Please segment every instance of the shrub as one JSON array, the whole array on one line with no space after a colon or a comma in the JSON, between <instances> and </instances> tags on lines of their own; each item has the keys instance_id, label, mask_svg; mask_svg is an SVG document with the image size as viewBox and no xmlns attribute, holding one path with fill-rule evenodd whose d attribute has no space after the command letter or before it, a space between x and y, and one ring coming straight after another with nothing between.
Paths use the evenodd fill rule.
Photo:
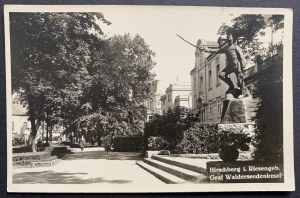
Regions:
<instances>
[{"instance_id":1,"label":"shrub","mask_svg":"<svg viewBox=\"0 0 300 198\"><path fill-rule=\"evenodd\" d=\"M161 137L168 142L168 144L167 149L174 153L176 148L176 145L181 142L181 141L183 137L183 132L187 129L194 123L194 119L192 119L191 115L187 114L186 110L182 108L178 107L171 111L171 110L166 113L167 114L161 115L156 114L150 122L145 125L144 141L146 146L145 150L148 150L147 145L148 139L150 136Z\"/></svg>"},{"instance_id":2,"label":"shrub","mask_svg":"<svg viewBox=\"0 0 300 198\"><path fill-rule=\"evenodd\" d=\"M216 123L194 123L190 128L185 131L184 132L182 141L176 146L176 153L180 153L187 154L189 153L194 154L202 154L213 153L218 152L219 146L218 142L217 129L218 124Z\"/></svg>"},{"instance_id":3,"label":"shrub","mask_svg":"<svg viewBox=\"0 0 300 198\"><path fill-rule=\"evenodd\" d=\"M252 140L252 138L246 133L241 131L238 133L237 133L233 131L222 131L218 133L218 145L219 145L221 149L231 148L235 149L239 149L243 151L247 151L250 149L249 145Z\"/></svg>"},{"instance_id":4,"label":"shrub","mask_svg":"<svg viewBox=\"0 0 300 198\"><path fill-rule=\"evenodd\" d=\"M164 138L160 137L157 137L151 136L148 138L148 142L147 146L148 150L164 150L168 148L168 143Z\"/></svg>"},{"instance_id":5,"label":"shrub","mask_svg":"<svg viewBox=\"0 0 300 198\"><path fill-rule=\"evenodd\" d=\"M141 151L143 147L143 143L144 137L142 136L114 136L112 140L112 144L113 144L114 151L128 152L137 151Z\"/></svg>"},{"instance_id":6,"label":"shrub","mask_svg":"<svg viewBox=\"0 0 300 198\"><path fill-rule=\"evenodd\" d=\"M257 89L254 92L254 96L260 100L255 118L254 119L256 125L255 144L256 149L254 155L255 160L266 162L277 161L283 161L283 85L282 81L283 71L282 58L278 54L265 62L265 63L271 65L260 72L255 76L256 84Z\"/></svg>"}]
</instances>

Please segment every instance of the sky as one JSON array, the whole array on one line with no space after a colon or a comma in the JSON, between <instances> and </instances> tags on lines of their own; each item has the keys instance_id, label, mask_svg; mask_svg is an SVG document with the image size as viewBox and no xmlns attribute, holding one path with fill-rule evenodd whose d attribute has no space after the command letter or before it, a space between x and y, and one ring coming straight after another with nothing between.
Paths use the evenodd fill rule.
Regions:
<instances>
[{"instance_id":1,"label":"sky","mask_svg":"<svg viewBox=\"0 0 300 198\"><path fill-rule=\"evenodd\" d=\"M98 10L104 14L104 17L112 23L111 25L101 25L103 32L109 36L116 34L121 34L129 33L133 36L137 34L144 38L145 42L150 45L150 49L156 53L154 60L157 63L153 71L156 75L156 79L160 81L160 91L163 93L168 85L177 81L183 84L190 84L191 79L190 72L194 67L195 63L195 48L182 40L175 35L178 34L195 45L199 39L217 41L218 37L217 33L220 26L224 23L231 25L231 20L240 14L232 14L230 9L220 8L196 7L177 7L151 6L137 7L133 6L127 7L117 7L111 6Z\"/></svg>"}]
</instances>

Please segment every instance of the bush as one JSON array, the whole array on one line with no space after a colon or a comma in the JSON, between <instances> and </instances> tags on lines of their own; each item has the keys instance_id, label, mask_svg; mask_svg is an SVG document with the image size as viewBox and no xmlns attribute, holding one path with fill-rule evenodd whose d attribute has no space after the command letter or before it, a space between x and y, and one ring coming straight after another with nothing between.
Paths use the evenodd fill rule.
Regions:
<instances>
[{"instance_id":1,"label":"bush","mask_svg":"<svg viewBox=\"0 0 300 198\"><path fill-rule=\"evenodd\" d=\"M150 122L145 125L144 141L146 146L145 150L148 150L147 146L148 140L149 137L153 136L157 137L161 137L168 142L168 144L167 149L174 153L176 149L176 145L181 142L181 141L183 137L183 131L187 130L194 122L196 120L191 118L193 117L187 113L185 109L178 107L171 111L171 110L166 113L167 114L161 115L156 114Z\"/></svg>"},{"instance_id":2,"label":"bush","mask_svg":"<svg viewBox=\"0 0 300 198\"><path fill-rule=\"evenodd\" d=\"M283 84L282 80L283 76L283 68L282 57L276 56L271 59L266 61L270 66L259 73L255 76L256 84L257 89L254 92L254 96L260 100L255 118L254 119L256 125L255 144L255 151L254 156L255 160L265 162L273 162L271 161L282 162L283 160Z\"/></svg>"},{"instance_id":3,"label":"bush","mask_svg":"<svg viewBox=\"0 0 300 198\"><path fill-rule=\"evenodd\" d=\"M147 146L148 150L163 150L167 149L168 145L168 142L164 139L161 137L157 137L151 136L148 138L148 142Z\"/></svg>"},{"instance_id":4,"label":"bush","mask_svg":"<svg viewBox=\"0 0 300 198\"><path fill-rule=\"evenodd\" d=\"M114 136L112 140L112 144L113 144L114 151L129 152L137 152L142 150L143 146L144 137L142 136Z\"/></svg>"},{"instance_id":5,"label":"bush","mask_svg":"<svg viewBox=\"0 0 300 198\"><path fill-rule=\"evenodd\" d=\"M176 147L176 153L185 154L203 154L214 153L218 152L219 148L217 132L218 123L194 123L190 128L185 131L184 132L184 136L182 140Z\"/></svg>"}]
</instances>

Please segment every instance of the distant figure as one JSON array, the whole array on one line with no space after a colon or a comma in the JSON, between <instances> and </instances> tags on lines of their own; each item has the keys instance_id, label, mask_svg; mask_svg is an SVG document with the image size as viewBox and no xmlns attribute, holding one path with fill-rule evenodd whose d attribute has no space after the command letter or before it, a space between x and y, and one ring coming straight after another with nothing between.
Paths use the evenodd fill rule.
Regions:
<instances>
[{"instance_id":1,"label":"distant figure","mask_svg":"<svg viewBox=\"0 0 300 198\"><path fill-rule=\"evenodd\" d=\"M84 145L86 142L84 137L83 134L79 140L79 142L81 149L82 152L84 149Z\"/></svg>"},{"instance_id":2,"label":"distant figure","mask_svg":"<svg viewBox=\"0 0 300 198\"><path fill-rule=\"evenodd\" d=\"M108 153L111 148L111 138L108 134L107 136L103 137L102 141L103 139L103 145L107 155L108 155Z\"/></svg>"},{"instance_id":3,"label":"distant figure","mask_svg":"<svg viewBox=\"0 0 300 198\"><path fill-rule=\"evenodd\" d=\"M219 75L219 78L226 83L229 87L225 94L227 94L234 90L235 88L233 83L229 77L227 76L233 73L236 75L237 81L237 86L239 90L239 91L241 95L244 86L243 73L243 68L245 65L245 59L242 52L241 48L235 42L234 44L232 35L227 35L227 45L221 48L217 49L212 49L204 48L205 53L206 52L215 53L224 53L226 56L228 62L227 66L223 69Z\"/></svg>"}]
</instances>

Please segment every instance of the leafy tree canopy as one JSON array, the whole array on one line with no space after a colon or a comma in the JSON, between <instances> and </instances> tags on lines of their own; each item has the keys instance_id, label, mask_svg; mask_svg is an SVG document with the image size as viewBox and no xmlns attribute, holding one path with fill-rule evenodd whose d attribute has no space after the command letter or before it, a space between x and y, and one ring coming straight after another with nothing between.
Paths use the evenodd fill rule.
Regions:
<instances>
[{"instance_id":1,"label":"leafy tree canopy","mask_svg":"<svg viewBox=\"0 0 300 198\"><path fill-rule=\"evenodd\" d=\"M101 13L10 13L11 48L12 82L12 90L20 93L22 101L28 106L29 118L31 122L33 138L35 137L41 122L45 120L45 116L54 120L59 116L63 118L64 111L63 106L76 105L84 87L89 78L86 66L91 63L91 46L94 42L98 42L98 36L103 33L97 22L99 20L107 24L110 24Z\"/></svg>"}]
</instances>

